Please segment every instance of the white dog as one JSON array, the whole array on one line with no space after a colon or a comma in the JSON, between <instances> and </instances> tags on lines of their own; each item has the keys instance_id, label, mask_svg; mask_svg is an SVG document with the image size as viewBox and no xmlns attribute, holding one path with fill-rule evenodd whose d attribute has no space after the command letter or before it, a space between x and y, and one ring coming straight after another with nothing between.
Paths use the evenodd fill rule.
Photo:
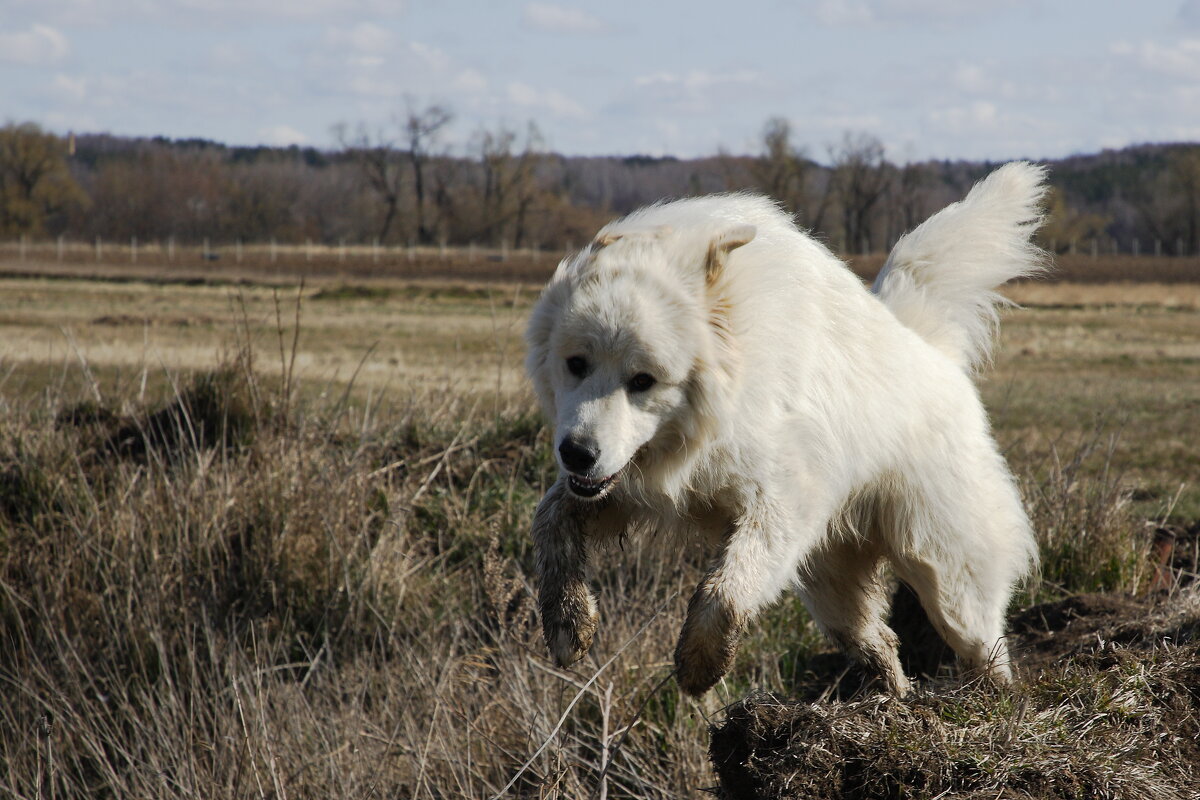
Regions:
<instances>
[{"instance_id":1,"label":"white dog","mask_svg":"<svg viewBox=\"0 0 1200 800\"><path fill-rule=\"evenodd\" d=\"M561 476L538 507L533 528L539 560L540 607L546 642L559 663L568 666L588 652L598 615L584 578L589 544L639 526L696 532L719 543L721 552L692 596L675 655L678 681L686 693L703 694L728 671L742 626L793 583L823 631L901 694L910 687L898 661L896 636L887 626L883 560L917 592L932 621L965 665L1005 682L1011 674L1003 637L1005 610L1014 586L1036 561L1035 543L1012 476L994 442L971 372L988 361L1001 282L1039 271L1043 255L1029 240L1039 223L1044 168L1011 162L899 241L870 293L827 249L802 232L768 199L735 193L653 205L607 225L589 246L561 263L531 315L527 367L553 432Z\"/></svg>"}]
</instances>

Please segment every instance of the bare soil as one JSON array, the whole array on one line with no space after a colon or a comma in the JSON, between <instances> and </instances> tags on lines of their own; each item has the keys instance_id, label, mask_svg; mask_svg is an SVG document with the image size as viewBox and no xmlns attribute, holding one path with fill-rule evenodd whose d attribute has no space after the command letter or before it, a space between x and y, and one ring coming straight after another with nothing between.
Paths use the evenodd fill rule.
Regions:
<instances>
[{"instance_id":1,"label":"bare soil","mask_svg":"<svg viewBox=\"0 0 1200 800\"><path fill-rule=\"evenodd\" d=\"M923 677L914 695L900 701L883 695L875 683L837 654L814 659L807 678L787 695L757 694L731 706L711 731L710 756L720 782L717 795L724 798L826 798L925 797L952 798L1200 798L1200 636L1200 584L1196 584L1199 523L1156 530L1153 555L1159 570L1147 595L1083 593L1021 609L1010 616L1010 642L1019 677L1012 688L996 689L952 673L952 656L933 631L912 594L902 587L897 591L892 622L900 634L906 670Z\"/></svg>"}]
</instances>

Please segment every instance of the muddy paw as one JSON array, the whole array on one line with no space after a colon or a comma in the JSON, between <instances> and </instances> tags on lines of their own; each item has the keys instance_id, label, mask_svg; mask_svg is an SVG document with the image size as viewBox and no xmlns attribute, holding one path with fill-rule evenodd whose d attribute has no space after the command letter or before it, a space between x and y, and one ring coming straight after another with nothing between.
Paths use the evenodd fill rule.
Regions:
<instances>
[{"instance_id":1,"label":"muddy paw","mask_svg":"<svg viewBox=\"0 0 1200 800\"><path fill-rule=\"evenodd\" d=\"M711 688L729 671L736 654L740 629L739 618L726 605L698 592L689 607L689 612L675 652L676 674L679 685L686 694L700 696Z\"/></svg>"},{"instance_id":2,"label":"muddy paw","mask_svg":"<svg viewBox=\"0 0 1200 800\"><path fill-rule=\"evenodd\" d=\"M732 654L728 657L719 652L703 652L696 648L685 648L681 645L676 654L676 670L677 680L682 691L686 694L699 697L719 682L731 666Z\"/></svg>"},{"instance_id":3,"label":"muddy paw","mask_svg":"<svg viewBox=\"0 0 1200 800\"><path fill-rule=\"evenodd\" d=\"M562 667L568 667L583 658L590 649L599 622L593 599L585 587L581 585L555 598L546 598L549 602L542 602L543 635L547 646L558 665Z\"/></svg>"}]
</instances>

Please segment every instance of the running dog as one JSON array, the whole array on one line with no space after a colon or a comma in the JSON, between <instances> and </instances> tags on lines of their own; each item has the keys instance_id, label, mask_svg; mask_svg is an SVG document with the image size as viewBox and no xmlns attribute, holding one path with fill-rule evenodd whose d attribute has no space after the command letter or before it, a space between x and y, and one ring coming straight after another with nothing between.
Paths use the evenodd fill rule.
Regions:
<instances>
[{"instance_id":1,"label":"running dog","mask_svg":"<svg viewBox=\"0 0 1200 800\"><path fill-rule=\"evenodd\" d=\"M929 617L964 665L1005 683L1012 675L1004 638L1005 611L1014 587L1035 565L1037 548L1014 480L995 443L972 375L989 361L1000 299L995 286L1042 270L1045 256L1030 240L1040 222L1045 170L1018 161L999 168L956 202L899 240L870 291L837 258L766 198L747 194L718 195L653 205L606 225L588 246L560 264L533 311L527 332L527 370L553 433L560 476L538 506L533 525L545 641L559 665L570 665L587 654L599 616L584 574L592 545L635 528L668 529L718 544L719 553L692 596L675 653L677 681L688 694L702 695L728 672L744 626L789 585L797 588L822 631L901 695L911 687L899 663L896 636L884 620L888 599L884 562L916 591Z\"/></svg>"}]
</instances>

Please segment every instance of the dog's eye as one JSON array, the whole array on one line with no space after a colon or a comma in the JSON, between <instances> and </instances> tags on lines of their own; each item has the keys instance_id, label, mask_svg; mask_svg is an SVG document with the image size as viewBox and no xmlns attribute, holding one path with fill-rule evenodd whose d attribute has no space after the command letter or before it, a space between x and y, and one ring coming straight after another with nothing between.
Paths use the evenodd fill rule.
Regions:
<instances>
[{"instance_id":1,"label":"dog's eye","mask_svg":"<svg viewBox=\"0 0 1200 800\"><path fill-rule=\"evenodd\" d=\"M629 380L628 387L631 392L643 392L648 390L655 385L656 380L652 375L645 373L639 373Z\"/></svg>"},{"instance_id":2,"label":"dog's eye","mask_svg":"<svg viewBox=\"0 0 1200 800\"><path fill-rule=\"evenodd\" d=\"M583 377L587 371L588 364L585 358L578 356L574 356L566 359L566 365L569 372L576 377Z\"/></svg>"}]
</instances>

